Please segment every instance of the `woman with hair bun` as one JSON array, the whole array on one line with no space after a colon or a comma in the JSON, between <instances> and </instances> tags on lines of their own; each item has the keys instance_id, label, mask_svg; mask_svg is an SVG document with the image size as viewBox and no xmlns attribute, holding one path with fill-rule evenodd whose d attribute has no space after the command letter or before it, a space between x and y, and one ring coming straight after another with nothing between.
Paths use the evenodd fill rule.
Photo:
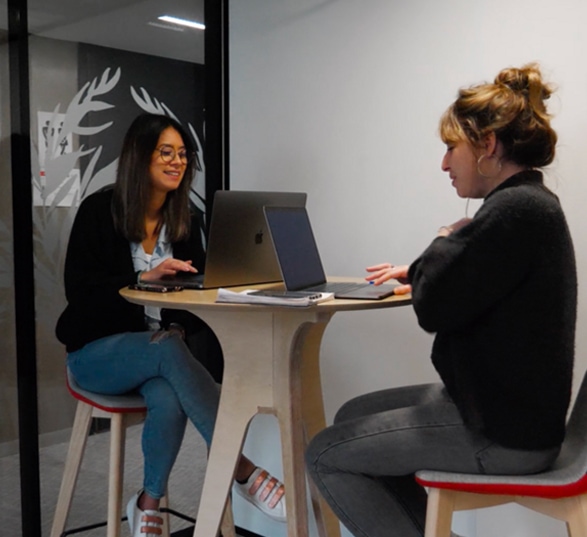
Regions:
<instances>
[{"instance_id":1,"label":"woman with hair bun","mask_svg":"<svg viewBox=\"0 0 587 537\"><path fill-rule=\"evenodd\" d=\"M338 412L332 426L319 433L308 446L307 459L310 475L351 534L363 537L418 537L425 532L426 491L413 480L413 473L422 469L478 474L531 474L548 468L558 454L565 432L565 420L571 394L577 299L577 281L573 243L558 199L544 184L541 168L553 162L557 140L545 103L553 91L543 80L538 65L503 69L493 81L462 90L440 120L440 136L448 148L441 163L459 197L484 199L475 216L441 227L432 242L411 265L396 266L386 263L369 267L367 279L377 285L395 277L405 284L395 292L412 292L414 309L422 329L435 334L431 358L442 382L394 388L360 396L346 403Z\"/></svg>"}]
</instances>

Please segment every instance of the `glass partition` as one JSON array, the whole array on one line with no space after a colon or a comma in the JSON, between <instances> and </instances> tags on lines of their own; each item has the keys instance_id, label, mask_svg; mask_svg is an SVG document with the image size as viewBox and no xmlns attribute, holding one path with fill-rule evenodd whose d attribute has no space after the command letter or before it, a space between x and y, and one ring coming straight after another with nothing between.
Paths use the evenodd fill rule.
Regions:
<instances>
[{"instance_id":1,"label":"glass partition","mask_svg":"<svg viewBox=\"0 0 587 537\"><path fill-rule=\"evenodd\" d=\"M118 154L124 133L133 118L144 111L168 114L180 121L193 138L197 151L198 168L193 178L190 198L194 210L200 212L204 223L210 207L210 193L222 186L222 176L215 174L213 183L206 182L207 152L212 145L206 138L206 120L212 122L205 106L210 102L210 77L206 80L205 57L206 30L160 19L168 15L203 25L206 0L172 0L168 1L106 0L87 2L69 0L0 0L0 209L0 405L0 525L6 535L21 535L18 402L14 309L10 143L10 77L8 45L8 10L11 4L27 7L28 27L28 81L30 90L22 102L30 102L30 126L34 291L42 534L49 535L75 408L64 382L65 349L54 337L55 322L65 305L62 277L65 253L71 226L80 202L87 196L114 181ZM84 535L102 535L90 531Z\"/></svg>"}]
</instances>

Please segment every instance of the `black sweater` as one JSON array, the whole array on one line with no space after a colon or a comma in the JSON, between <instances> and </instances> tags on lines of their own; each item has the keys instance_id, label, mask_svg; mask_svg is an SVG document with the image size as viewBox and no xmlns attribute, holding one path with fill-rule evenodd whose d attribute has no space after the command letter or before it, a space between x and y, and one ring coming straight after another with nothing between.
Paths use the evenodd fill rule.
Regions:
<instances>
[{"instance_id":1,"label":"black sweater","mask_svg":"<svg viewBox=\"0 0 587 537\"><path fill-rule=\"evenodd\" d=\"M69 241L65 266L65 288L68 305L58 320L56 334L59 340L66 345L67 352L72 352L97 339L119 333L147 330L143 307L130 303L120 296L119 289L137 281L138 273L134 270L129 241L115 231L111 210L112 190L106 190L91 195L82 202L76 215ZM172 245L174 257L184 260L192 260L194 265L199 271L203 270L205 257L200 238L200 227L195 215L192 219L190 239ZM162 310L162 323L165 327L171 322L188 322L189 313L177 310Z\"/></svg>"},{"instance_id":2,"label":"black sweater","mask_svg":"<svg viewBox=\"0 0 587 537\"><path fill-rule=\"evenodd\" d=\"M528 170L511 177L488 195L471 223L446 238L437 238L410 267L409 277L413 287L413 304L421 327L436 334L431 360L468 425L504 446L523 449L542 449L559 445L564 438L565 420L570 398L573 366L577 295L577 279L573 246L566 221L557 198L543 185L541 172Z\"/></svg>"}]
</instances>

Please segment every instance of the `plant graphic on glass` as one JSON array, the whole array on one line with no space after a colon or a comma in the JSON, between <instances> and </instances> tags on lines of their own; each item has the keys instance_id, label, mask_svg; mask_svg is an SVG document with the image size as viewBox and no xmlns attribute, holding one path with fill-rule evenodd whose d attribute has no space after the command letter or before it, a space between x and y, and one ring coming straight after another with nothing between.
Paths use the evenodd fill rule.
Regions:
<instances>
[{"instance_id":1,"label":"plant graphic on glass","mask_svg":"<svg viewBox=\"0 0 587 537\"><path fill-rule=\"evenodd\" d=\"M56 320L64 307L63 298L63 271L68 238L80 202L89 194L115 181L117 158L100 169L96 169L103 147L74 147L73 136L90 136L106 130L112 125L112 121L89 127L82 125L84 117L91 111L96 118L100 112L114 107L103 99L119 82L121 73L119 67L111 77L109 69L82 87L69 104L65 113L60 113L59 103L40 127L38 147L32 147L32 178L33 192L36 205L33 209L37 306L37 320L43 327L52 332ZM198 213L203 226L205 222L205 171L202 145L193 126L188 123L188 130L196 146L197 169L191 181L190 201L193 210ZM135 103L145 112L165 114L179 120L167 106L148 94L142 87L138 92L131 86L130 91ZM79 166L81 158L89 159L80 177ZM200 232L204 240L205 235L203 227ZM0 277L3 265L0 259ZM0 286L6 284L0 278Z\"/></svg>"}]
</instances>

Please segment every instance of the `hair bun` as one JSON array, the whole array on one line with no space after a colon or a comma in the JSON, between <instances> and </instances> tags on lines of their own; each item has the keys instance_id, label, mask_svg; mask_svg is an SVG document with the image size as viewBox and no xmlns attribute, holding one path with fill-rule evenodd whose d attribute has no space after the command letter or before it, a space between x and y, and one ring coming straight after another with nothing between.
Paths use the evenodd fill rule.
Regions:
<instances>
[{"instance_id":1,"label":"hair bun","mask_svg":"<svg viewBox=\"0 0 587 537\"><path fill-rule=\"evenodd\" d=\"M541 72L537 64L529 64L519 68L507 68L501 71L497 76L494 84L508 87L513 92L524 95L528 100L536 105L538 100L542 101L549 98L553 90L547 85L543 81Z\"/></svg>"}]
</instances>

